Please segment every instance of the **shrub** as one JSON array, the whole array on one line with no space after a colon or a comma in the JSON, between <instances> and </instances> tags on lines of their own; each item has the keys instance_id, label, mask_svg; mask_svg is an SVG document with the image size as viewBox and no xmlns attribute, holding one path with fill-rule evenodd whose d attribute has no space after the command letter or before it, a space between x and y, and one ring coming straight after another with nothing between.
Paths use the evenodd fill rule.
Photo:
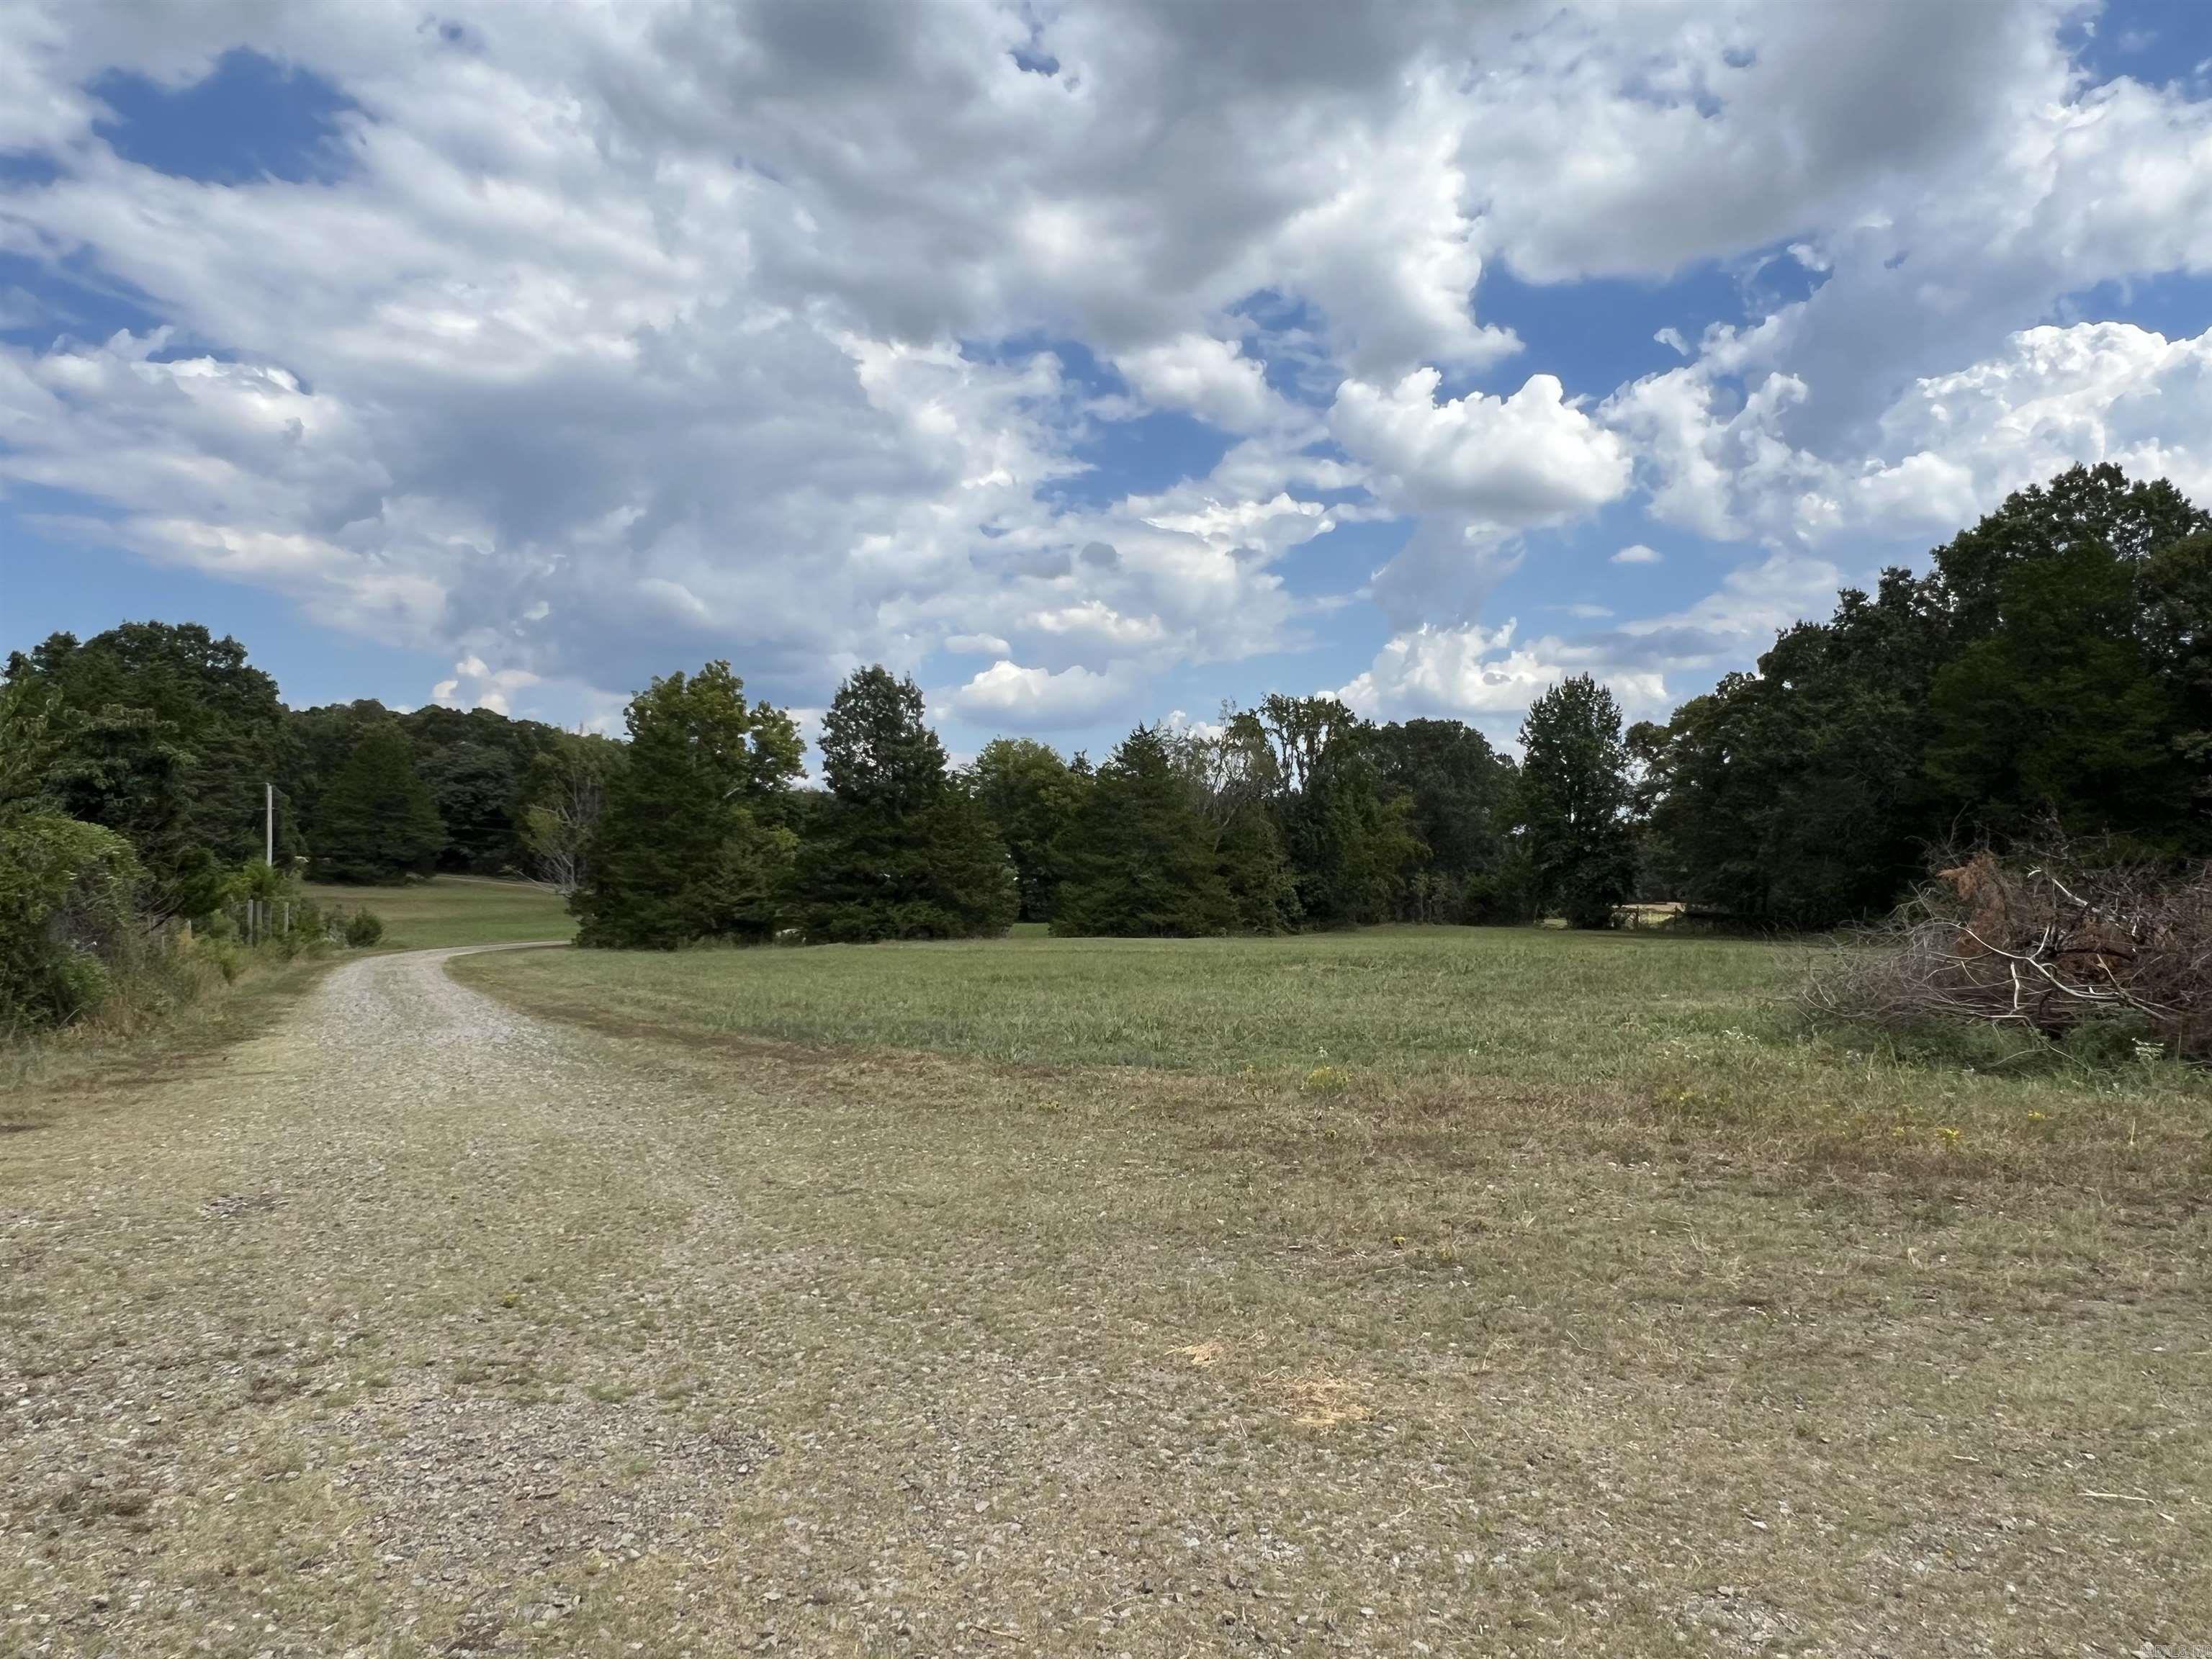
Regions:
<instances>
[{"instance_id":1,"label":"shrub","mask_svg":"<svg viewBox=\"0 0 2212 1659\"><path fill-rule=\"evenodd\" d=\"M234 982L243 969L245 960L243 949L234 937L205 937L196 943L194 954L214 969L226 984Z\"/></svg>"},{"instance_id":2,"label":"shrub","mask_svg":"<svg viewBox=\"0 0 2212 1659\"><path fill-rule=\"evenodd\" d=\"M0 1030L29 1029L66 1023L101 1001L110 990L112 971L128 965L137 951L140 929L134 903L143 872L127 842L109 830L52 813L27 813L0 824Z\"/></svg>"},{"instance_id":3,"label":"shrub","mask_svg":"<svg viewBox=\"0 0 2212 1659\"><path fill-rule=\"evenodd\" d=\"M381 919L369 909L363 908L356 910L346 924L344 938L348 946L364 948L374 945L382 939L385 929Z\"/></svg>"}]
</instances>

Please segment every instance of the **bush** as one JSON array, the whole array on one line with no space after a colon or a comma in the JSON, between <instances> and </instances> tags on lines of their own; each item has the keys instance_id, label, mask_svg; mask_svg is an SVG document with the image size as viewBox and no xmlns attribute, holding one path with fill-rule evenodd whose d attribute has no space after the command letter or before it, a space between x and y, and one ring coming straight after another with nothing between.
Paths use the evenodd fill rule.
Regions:
<instances>
[{"instance_id":1,"label":"bush","mask_svg":"<svg viewBox=\"0 0 2212 1659\"><path fill-rule=\"evenodd\" d=\"M141 930L134 903L143 872L127 842L109 830L52 813L29 813L0 824L0 1030L33 1029L70 1022L106 998L114 970L127 967L138 952Z\"/></svg>"},{"instance_id":2,"label":"bush","mask_svg":"<svg viewBox=\"0 0 2212 1659\"><path fill-rule=\"evenodd\" d=\"M1942 871L1890 920L1816 968L1801 993L1801 1004L1815 1018L1897 1030L1962 1022L2035 1033L2085 1064L2112 1064L2154 1049L2197 1062L2212 1060L2212 863L2182 866L2124 859L2099 845L2080 849L2052 836L2041 849L2000 859L1985 851Z\"/></svg>"},{"instance_id":3,"label":"bush","mask_svg":"<svg viewBox=\"0 0 2212 1659\"><path fill-rule=\"evenodd\" d=\"M344 935L346 945L356 948L364 948L374 945L382 939L385 930L382 920L368 908L363 908L356 910L346 924Z\"/></svg>"},{"instance_id":4,"label":"bush","mask_svg":"<svg viewBox=\"0 0 2212 1659\"><path fill-rule=\"evenodd\" d=\"M246 958L243 948L234 937L207 937L196 942L193 954L213 968L226 984L234 982L243 970Z\"/></svg>"}]
</instances>

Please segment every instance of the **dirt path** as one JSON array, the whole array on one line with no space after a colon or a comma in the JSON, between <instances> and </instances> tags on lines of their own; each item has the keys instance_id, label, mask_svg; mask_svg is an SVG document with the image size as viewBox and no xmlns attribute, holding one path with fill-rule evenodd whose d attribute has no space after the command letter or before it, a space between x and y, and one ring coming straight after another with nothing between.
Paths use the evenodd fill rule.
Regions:
<instances>
[{"instance_id":1,"label":"dirt path","mask_svg":"<svg viewBox=\"0 0 2212 1659\"><path fill-rule=\"evenodd\" d=\"M433 951L343 965L269 1035L0 1147L0 1650L14 1655L1036 1654L1897 1651L2209 1653L2199 1243L2114 1233L2015 1280L2032 1318L1990 1297L1989 1242L1944 1218L1893 1238L1856 1216L1677 1186L1662 1171L1506 1164L1479 1139L1373 1178L1276 1109L1161 1077L1028 1074L915 1057L704 1051L535 1020L453 982ZM1473 1262L1410 1264L1360 1176L1392 1201L1435 1202L1422 1180L1500 1194ZM1634 1246L1601 1280L1558 1267L1635 1205ZM1753 1237L1777 1264L1715 1270L1715 1238Z\"/></svg>"}]
</instances>

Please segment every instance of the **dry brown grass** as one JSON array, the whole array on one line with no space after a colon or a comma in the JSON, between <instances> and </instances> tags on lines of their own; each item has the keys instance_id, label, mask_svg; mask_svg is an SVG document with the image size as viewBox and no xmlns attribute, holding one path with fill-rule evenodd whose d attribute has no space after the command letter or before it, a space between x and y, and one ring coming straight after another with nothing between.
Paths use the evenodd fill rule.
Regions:
<instances>
[{"instance_id":1,"label":"dry brown grass","mask_svg":"<svg viewBox=\"0 0 2212 1659\"><path fill-rule=\"evenodd\" d=\"M393 1015L398 1087L326 1087L300 1038L238 1048L222 1072L149 1083L130 1109L12 1138L0 1158L3 1646L33 1652L736 1654L2130 1653L2212 1652L2212 1240L2195 1188L2119 1160L1946 1165L1949 1149L1858 1164L1791 1150L1801 1103L1762 1125L1751 1098L1664 1104L1648 1079L1382 1072L1354 1056L1342 1092L1314 1094L1297 1066L1182 1071L547 1028L460 1005ZM1884 1110L1921 1089L1916 1121L1949 1121L1960 1079L1875 1073L1858 1088ZM558 963L476 958L511 995ZM341 1025L314 1044L325 1069L353 1055Z\"/></svg>"}]
</instances>

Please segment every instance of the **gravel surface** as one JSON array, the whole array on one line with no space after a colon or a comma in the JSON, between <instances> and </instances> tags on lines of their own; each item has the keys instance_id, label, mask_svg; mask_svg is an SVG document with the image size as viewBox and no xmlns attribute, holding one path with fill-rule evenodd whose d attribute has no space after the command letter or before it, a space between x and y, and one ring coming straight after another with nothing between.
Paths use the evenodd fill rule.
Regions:
<instances>
[{"instance_id":1,"label":"gravel surface","mask_svg":"<svg viewBox=\"0 0 2212 1659\"><path fill-rule=\"evenodd\" d=\"M10 1653L131 1655L173 1650L296 1653L505 1650L532 1629L571 1615L582 1596L555 1569L583 1579L654 1552L710 1558L732 1493L775 1447L743 1422L682 1409L691 1391L664 1386L682 1359L627 1300L599 1335L619 1333L619 1364L565 1304L595 1288L578 1273L636 1236L636 1217L601 1231L574 1228L576 1177L611 1194L646 1180L661 1191L644 1216L686 1202L701 1179L666 1141L640 1132L638 1079L609 1063L605 1044L514 1013L447 978L445 951L356 960L337 969L277 1031L82 1121L22 1139L1 1217L9 1301L0 1379L0 1504L9 1555L0 1647ZM540 1294L556 1304L544 1319L524 1307Z\"/></svg>"},{"instance_id":2,"label":"gravel surface","mask_svg":"<svg viewBox=\"0 0 2212 1659\"><path fill-rule=\"evenodd\" d=\"M2021 1233L1955 1212L1863 1212L1430 1124L1401 1151L1337 1107L1165 1074L994 1067L942 1057L695 1042L537 1020L453 982L438 951L346 963L262 1036L135 1081L37 1131L0 1138L0 1654L46 1655L889 1654L2079 1652L2209 1655L2203 1227ZM1422 1249L1405 1236L1441 1218L1449 1237Z\"/></svg>"}]
</instances>

